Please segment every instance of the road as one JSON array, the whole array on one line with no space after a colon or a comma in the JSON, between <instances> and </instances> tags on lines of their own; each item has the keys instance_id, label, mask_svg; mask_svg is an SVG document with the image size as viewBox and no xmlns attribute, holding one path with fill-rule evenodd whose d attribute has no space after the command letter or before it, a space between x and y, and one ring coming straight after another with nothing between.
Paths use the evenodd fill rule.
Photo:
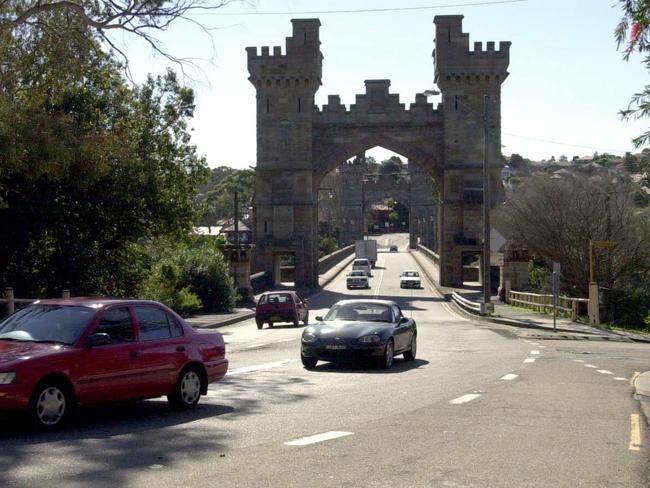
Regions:
<instances>
[{"instance_id":1,"label":"road","mask_svg":"<svg viewBox=\"0 0 650 488\"><path fill-rule=\"evenodd\" d=\"M214 384L194 412L171 412L163 399L85 410L72 425L57 433L32 434L15 425L4 424L0 440L0 486L268 487L644 487L650 486L649 437L630 383L636 371L648 369L650 350L644 344L570 341L533 341L518 336L510 328L461 317L427 285L422 290L400 290L398 275L403 268L417 268L402 236L389 236L381 244L399 243L400 253L380 252L369 290L347 291L343 274L310 300L311 318L323 314L332 303L343 298L366 296L394 299L418 323L418 357L413 363L397 358L391 370L373 369L363 365L338 366L320 362L312 372L304 369L299 360L299 339L302 328L281 325L258 331L253 320L224 327L231 369L224 381Z\"/></svg>"}]
</instances>

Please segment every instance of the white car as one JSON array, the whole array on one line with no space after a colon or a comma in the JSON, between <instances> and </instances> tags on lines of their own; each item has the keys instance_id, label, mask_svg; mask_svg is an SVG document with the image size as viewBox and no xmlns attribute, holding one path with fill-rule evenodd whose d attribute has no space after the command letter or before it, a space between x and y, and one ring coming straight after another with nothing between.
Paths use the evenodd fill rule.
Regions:
<instances>
[{"instance_id":1,"label":"white car","mask_svg":"<svg viewBox=\"0 0 650 488\"><path fill-rule=\"evenodd\" d=\"M352 267L352 271L358 271L356 270L365 271L368 276L372 276L371 271L371 264L369 260L364 258L358 258L353 260Z\"/></svg>"},{"instance_id":2,"label":"white car","mask_svg":"<svg viewBox=\"0 0 650 488\"><path fill-rule=\"evenodd\" d=\"M412 270L403 270L400 275L400 288L417 288L417 289L421 288L421 279L418 271Z\"/></svg>"},{"instance_id":3,"label":"white car","mask_svg":"<svg viewBox=\"0 0 650 488\"><path fill-rule=\"evenodd\" d=\"M347 289L356 288L360 287L363 288L370 288L369 281L368 277L365 271L357 270L353 270L347 274L346 279L346 283Z\"/></svg>"}]
</instances>

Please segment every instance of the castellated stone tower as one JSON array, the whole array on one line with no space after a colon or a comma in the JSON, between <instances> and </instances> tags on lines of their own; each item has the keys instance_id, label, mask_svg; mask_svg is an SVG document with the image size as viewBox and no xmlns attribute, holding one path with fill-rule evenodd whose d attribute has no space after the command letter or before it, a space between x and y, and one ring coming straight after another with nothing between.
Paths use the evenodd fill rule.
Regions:
<instances>
[{"instance_id":1,"label":"castellated stone tower","mask_svg":"<svg viewBox=\"0 0 650 488\"><path fill-rule=\"evenodd\" d=\"M443 95L444 141L444 165L441 193L443 203L439 214L440 236L439 248L441 261L440 282L444 285L462 285L462 254L479 254L481 249L482 217L482 182L484 97L487 96L488 128L487 154L490 165L492 205L501 198L501 184L500 180L501 152L500 94L501 85L508 75L509 53L510 42L501 42L497 51L494 42L487 42L485 51L481 42L475 42L471 51L469 44L469 35L462 32L462 15L435 16L435 48L434 52L435 80Z\"/></svg>"},{"instance_id":2,"label":"castellated stone tower","mask_svg":"<svg viewBox=\"0 0 650 488\"><path fill-rule=\"evenodd\" d=\"M322 62L319 35L320 21L316 19L293 19L293 36L286 38L286 50L284 55L276 45L271 53L268 47L261 47L261 55L255 47L247 48L249 79L256 89L257 101L257 154L254 237L257 247L255 258L256 269L271 272L275 278L279 277L279 255L295 255L295 272L297 281L306 286L317 285L316 222L315 202L317 190L312 181L312 121L314 110L314 96L321 84Z\"/></svg>"}]
</instances>

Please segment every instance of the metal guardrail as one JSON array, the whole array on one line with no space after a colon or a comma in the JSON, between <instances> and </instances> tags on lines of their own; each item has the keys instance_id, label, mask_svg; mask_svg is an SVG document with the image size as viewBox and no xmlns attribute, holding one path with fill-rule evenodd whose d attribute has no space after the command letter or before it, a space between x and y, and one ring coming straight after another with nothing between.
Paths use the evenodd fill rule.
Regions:
<instances>
[{"instance_id":1,"label":"metal guardrail","mask_svg":"<svg viewBox=\"0 0 650 488\"><path fill-rule=\"evenodd\" d=\"M485 303L481 302L475 302L467 299L461 296L461 295L454 291L451 295L452 300L458 305L471 313L477 313L480 315L486 315L486 310Z\"/></svg>"},{"instance_id":2,"label":"metal guardrail","mask_svg":"<svg viewBox=\"0 0 650 488\"><path fill-rule=\"evenodd\" d=\"M553 295L514 291L510 290L508 297L508 302L524 308L526 308L544 313L551 313L553 308ZM569 318L573 321L577 321L577 319L580 303L589 303L589 298L580 298L560 296L557 308L565 317Z\"/></svg>"},{"instance_id":3,"label":"metal guardrail","mask_svg":"<svg viewBox=\"0 0 650 488\"><path fill-rule=\"evenodd\" d=\"M440 261L439 254L436 253L430 249L421 244L417 245L418 250L422 251L423 253L437 265L439 265Z\"/></svg>"}]
</instances>

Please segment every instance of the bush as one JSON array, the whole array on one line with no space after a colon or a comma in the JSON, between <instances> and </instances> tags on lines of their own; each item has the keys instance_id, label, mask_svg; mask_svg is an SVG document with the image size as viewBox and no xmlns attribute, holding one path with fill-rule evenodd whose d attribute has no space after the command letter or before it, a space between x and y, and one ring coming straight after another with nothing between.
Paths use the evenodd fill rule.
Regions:
<instances>
[{"instance_id":1,"label":"bush","mask_svg":"<svg viewBox=\"0 0 650 488\"><path fill-rule=\"evenodd\" d=\"M236 297L232 278L229 273L228 265L216 244L209 240L195 239L190 242L176 245L169 244L157 245L152 251L154 262L151 272L141 288L140 297L161 301L178 312L186 315L202 309L209 311L230 311L234 305Z\"/></svg>"},{"instance_id":2,"label":"bush","mask_svg":"<svg viewBox=\"0 0 650 488\"><path fill-rule=\"evenodd\" d=\"M319 258L332 253L338 249L338 241L334 237L328 236L323 237L319 237Z\"/></svg>"}]
</instances>

